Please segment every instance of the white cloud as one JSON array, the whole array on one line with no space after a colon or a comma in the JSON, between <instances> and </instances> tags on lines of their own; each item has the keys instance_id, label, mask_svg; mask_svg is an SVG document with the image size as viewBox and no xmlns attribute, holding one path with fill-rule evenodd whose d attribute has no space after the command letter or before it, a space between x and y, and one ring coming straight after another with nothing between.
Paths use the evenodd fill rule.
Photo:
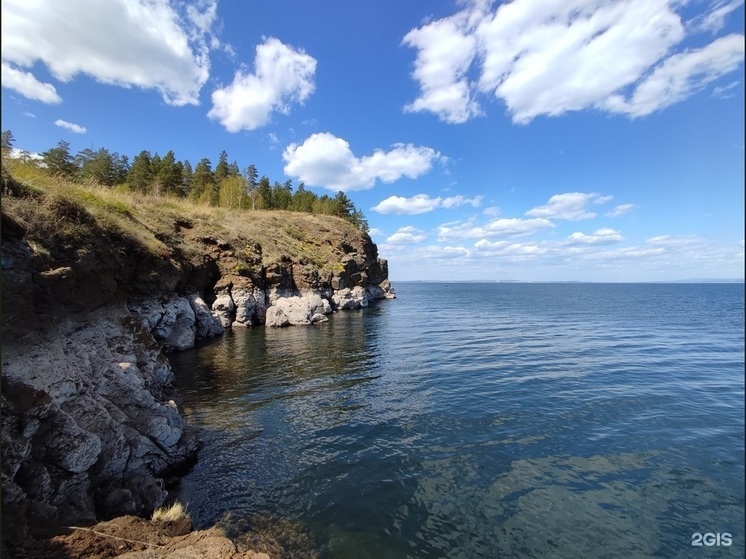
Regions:
<instances>
[{"instance_id":1,"label":"white cloud","mask_svg":"<svg viewBox=\"0 0 746 559\"><path fill-rule=\"evenodd\" d=\"M588 210L587 205L592 204L597 205L606 203L612 199L612 196L603 196L597 193L588 193L572 192L552 196L546 205L536 207L526 212L526 216L535 217L552 218L557 219L575 221L594 218L597 214Z\"/></svg>"},{"instance_id":2,"label":"white cloud","mask_svg":"<svg viewBox=\"0 0 746 559\"><path fill-rule=\"evenodd\" d=\"M712 9L693 20L687 24L695 31L701 30L713 32L717 32L724 26L726 17L743 4L743 0L716 0L713 4Z\"/></svg>"},{"instance_id":3,"label":"white cloud","mask_svg":"<svg viewBox=\"0 0 746 559\"><path fill-rule=\"evenodd\" d=\"M37 118L37 116L35 114L28 111L26 111L22 113L23 115L28 117L31 118Z\"/></svg>"},{"instance_id":4,"label":"white cloud","mask_svg":"<svg viewBox=\"0 0 746 559\"><path fill-rule=\"evenodd\" d=\"M369 236L373 237L374 236L382 236L385 234L384 231L378 228L374 227L371 227L368 232Z\"/></svg>"},{"instance_id":5,"label":"white cloud","mask_svg":"<svg viewBox=\"0 0 746 559\"><path fill-rule=\"evenodd\" d=\"M438 227L438 240L442 242L472 238L515 237L529 235L544 229L556 227L549 219L539 218L531 219L509 218L497 218L483 225L478 225L473 219L465 222L447 223Z\"/></svg>"},{"instance_id":6,"label":"white cloud","mask_svg":"<svg viewBox=\"0 0 746 559\"><path fill-rule=\"evenodd\" d=\"M405 112L429 111L438 115L441 120L452 123L461 123L481 113L479 106L474 100L466 74L476 53L476 40L470 27L471 19L467 12L459 12L453 16L436 21L417 29L411 30L403 39L404 44L418 49L418 53L413 76L421 84L421 94L415 101L405 106Z\"/></svg>"},{"instance_id":7,"label":"white cloud","mask_svg":"<svg viewBox=\"0 0 746 559\"><path fill-rule=\"evenodd\" d=\"M636 207L636 204L624 204L618 205L604 215L608 217L617 217L623 215L627 213Z\"/></svg>"},{"instance_id":8,"label":"white cloud","mask_svg":"<svg viewBox=\"0 0 746 559\"><path fill-rule=\"evenodd\" d=\"M656 246L679 247L687 247L701 243L702 239L696 235L681 235L679 236L663 235L652 237L647 239L647 243Z\"/></svg>"},{"instance_id":9,"label":"white cloud","mask_svg":"<svg viewBox=\"0 0 746 559\"><path fill-rule=\"evenodd\" d=\"M285 44L276 38L270 37L256 47L255 70L254 74L237 71L232 82L229 86L217 89L212 95L213 106L207 117L217 120L229 131L252 130L267 124L274 112L288 114L292 104L302 104L315 90L314 79L317 61L301 49L296 49Z\"/></svg>"},{"instance_id":10,"label":"white cloud","mask_svg":"<svg viewBox=\"0 0 746 559\"><path fill-rule=\"evenodd\" d=\"M526 123L540 115L556 116L572 110L598 109L635 116L664 108L687 97L715 78L735 70L743 56L743 36L739 34L721 44L721 39L702 49L688 53L673 52L687 35L677 10L687 3L664 0L627 0L623 2L600 0L515 0L508 2L475 1L451 16L427 23L408 32L403 43L417 49L413 75L420 87L420 96L404 110L430 111L446 122L461 123L481 113L476 96L481 93L503 102L516 123ZM720 0L700 24L716 30L728 14L741 4L743 0ZM627 88L636 88L642 98L625 103L624 96ZM654 87L664 82L674 88L670 91ZM663 98L653 104L654 90Z\"/></svg>"},{"instance_id":11,"label":"white cloud","mask_svg":"<svg viewBox=\"0 0 746 559\"><path fill-rule=\"evenodd\" d=\"M432 198L426 194L419 194L409 198L397 196L391 196L372 208L376 212L384 214L399 214L414 215L427 213L441 207L448 209L464 205L470 205L473 207L477 207L481 204L482 196L477 196L470 198L459 195L444 198L440 197Z\"/></svg>"},{"instance_id":12,"label":"white cloud","mask_svg":"<svg viewBox=\"0 0 746 559\"><path fill-rule=\"evenodd\" d=\"M10 157L12 158L24 160L35 160L39 161L43 159L42 155L38 153L34 152L28 152L28 151L15 148L11 149Z\"/></svg>"},{"instance_id":13,"label":"white cloud","mask_svg":"<svg viewBox=\"0 0 746 559\"><path fill-rule=\"evenodd\" d=\"M722 86L718 86L714 87L712 92L712 96L724 99L726 98L730 98L734 96L734 89L741 83L738 81L734 81Z\"/></svg>"},{"instance_id":14,"label":"white cloud","mask_svg":"<svg viewBox=\"0 0 746 559\"><path fill-rule=\"evenodd\" d=\"M198 103L199 91L210 75L206 26L215 19L208 16L196 26L197 17L183 17L168 0L113 0L103 3L98 0L69 0L65 2L50 0L3 0L2 5L2 60L19 67L30 68L37 62L45 64L55 78L63 82L71 81L77 74L86 74L101 83L126 87L134 86L158 91L166 103L177 106ZM201 1L202 13L210 13L217 0ZM32 90L21 94L32 93L29 98L41 100ZM3 71L3 86L7 86Z\"/></svg>"},{"instance_id":15,"label":"white cloud","mask_svg":"<svg viewBox=\"0 0 746 559\"><path fill-rule=\"evenodd\" d=\"M423 232L412 226L406 226L398 229L394 234L387 238L386 242L392 244L416 244L424 241L427 237Z\"/></svg>"},{"instance_id":16,"label":"white cloud","mask_svg":"<svg viewBox=\"0 0 746 559\"><path fill-rule=\"evenodd\" d=\"M76 124L68 122L61 119L57 119L54 124L59 127L64 128L74 133L79 134L83 134L87 132L86 128Z\"/></svg>"},{"instance_id":17,"label":"white cloud","mask_svg":"<svg viewBox=\"0 0 746 559\"><path fill-rule=\"evenodd\" d=\"M601 245L618 243L623 241L624 237L616 230L609 228L600 228L590 235L579 232L572 233L562 244L567 245L574 245L578 246L589 245Z\"/></svg>"},{"instance_id":18,"label":"white cloud","mask_svg":"<svg viewBox=\"0 0 746 559\"><path fill-rule=\"evenodd\" d=\"M1 76L2 86L15 91L19 93L28 99L35 100L50 104L56 104L62 101L55 88L52 84L40 82L34 75L29 72L24 72L12 67L4 61L2 63Z\"/></svg>"},{"instance_id":19,"label":"white cloud","mask_svg":"<svg viewBox=\"0 0 746 559\"><path fill-rule=\"evenodd\" d=\"M310 136L301 144L289 144L283 154L285 174L311 185L333 190L352 191L372 188L377 180L387 183L392 183L405 176L413 179L428 172L432 167L434 161L446 159L442 155L431 148L409 144L396 144L388 151L377 150L370 156L356 157L350 148L348 142L329 133L317 133Z\"/></svg>"},{"instance_id":20,"label":"white cloud","mask_svg":"<svg viewBox=\"0 0 746 559\"><path fill-rule=\"evenodd\" d=\"M461 246L436 245L420 246L389 244L384 244L379 247L381 254L385 254L389 257L400 258L413 262L423 263L423 261L440 262L447 262L451 264L455 261L464 261L472 255L471 251L465 247ZM425 278L428 276L420 276Z\"/></svg>"},{"instance_id":21,"label":"white cloud","mask_svg":"<svg viewBox=\"0 0 746 559\"><path fill-rule=\"evenodd\" d=\"M539 243L535 242L527 243L517 243L504 241L490 242L485 239L481 239L475 243L474 247L478 251L480 255L493 257L497 256L510 258L514 261L517 261L547 256L550 251L549 245L545 243Z\"/></svg>"},{"instance_id":22,"label":"white cloud","mask_svg":"<svg viewBox=\"0 0 746 559\"><path fill-rule=\"evenodd\" d=\"M744 60L744 35L732 34L714 41L705 47L669 57L638 85L630 99L626 100L620 95L611 96L605 103L605 107L612 112L620 112L635 117L644 116L687 98L718 78L737 69Z\"/></svg>"}]
</instances>

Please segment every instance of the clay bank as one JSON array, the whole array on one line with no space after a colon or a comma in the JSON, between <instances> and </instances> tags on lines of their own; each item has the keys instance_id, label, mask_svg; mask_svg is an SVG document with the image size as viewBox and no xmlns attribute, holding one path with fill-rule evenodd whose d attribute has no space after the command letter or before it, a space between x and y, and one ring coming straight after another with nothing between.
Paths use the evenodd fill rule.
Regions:
<instances>
[{"instance_id":1,"label":"clay bank","mask_svg":"<svg viewBox=\"0 0 746 559\"><path fill-rule=\"evenodd\" d=\"M2 502L3 539L22 538L35 526L67 525L134 514L144 517L168 500L167 486L197 457L198 439L173 402L173 373L164 352L191 348L198 339L221 335L227 328L301 326L312 327L334 311L364 307L374 300L396 297L388 281L387 265L368 235L340 218L288 212L232 211L193 205L167 198L143 198L73 185L57 187L20 184L7 175L3 177L2 224Z\"/></svg>"}]
</instances>

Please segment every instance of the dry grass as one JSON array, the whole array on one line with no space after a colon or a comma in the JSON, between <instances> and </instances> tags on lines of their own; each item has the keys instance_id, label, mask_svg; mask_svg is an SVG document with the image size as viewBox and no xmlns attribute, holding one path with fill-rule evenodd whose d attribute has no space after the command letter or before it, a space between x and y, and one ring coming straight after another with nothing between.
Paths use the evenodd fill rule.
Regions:
<instances>
[{"instance_id":1,"label":"dry grass","mask_svg":"<svg viewBox=\"0 0 746 559\"><path fill-rule=\"evenodd\" d=\"M169 507L162 507L155 510L150 520L157 522L174 522L182 518L190 518L184 507L181 503L177 501Z\"/></svg>"},{"instance_id":2,"label":"dry grass","mask_svg":"<svg viewBox=\"0 0 746 559\"><path fill-rule=\"evenodd\" d=\"M211 237L228 243L241 250L248 245L258 243L262 248L261 264L266 265L288 259L320 268L331 266L340 259L339 246L343 239L350 241L363 234L351 224L336 217L284 211L234 210L197 204L179 198L137 194L120 187L113 189L92 184L83 185L50 176L32 166L14 165L10 171L30 195L25 197L3 196L3 212L20 219L28 226L28 240L49 251L60 245L85 247L93 239L108 235L124 238L138 245L146 252L159 257L167 257L182 240L176 224L186 224L192 231L192 237ZM258 255L246 253L247 265L254 265ZM182 251L200 250L186 242L180 247Z\"/></svg>"}]
</instances>

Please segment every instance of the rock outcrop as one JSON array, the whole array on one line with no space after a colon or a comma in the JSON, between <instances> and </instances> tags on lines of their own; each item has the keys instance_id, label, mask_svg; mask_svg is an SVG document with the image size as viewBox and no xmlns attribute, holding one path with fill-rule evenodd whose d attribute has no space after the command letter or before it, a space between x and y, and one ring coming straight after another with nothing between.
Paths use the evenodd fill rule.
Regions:
<instances>
[{"instance_id":1,"label":"rock outcrop","mask_svg":"<svg viewBox=\"0 0 746 559\"><path fill-rule=\"evenodd\" d=\"M167 480L196 457L197 440L180 415L172 399L173 374L163 351L179 351L193 346L196 340L217 336L232 327L311 325L328 320L327 316L336 310L366 307L371 300L396 297L388 279L388 268L368 236L340 219L289 214L284 218L260 217L277 231L266 238L277 240L272 255L251 238L251 228L237 232L207 220L149 214L127 222L127 227L142 227L125 233L97 218L70 199L12 198L27 196L21 187L6 189L11 196L2 209L2 506L4 535L23 535L28 522L55 524L112 517L123 514L147 514L165 501ZM33 235L51 210L61 229ZM37 226L26 221L34 217L35 205L40 206ZM301 238L302 228L315 234Z\"/></svg>"},{"instance_id":2,"label":"rock outcrop","mask_svg":"<svg viewBox=\"0 0 746 559\"><path fill-rule=\"evenodd\" d=\"M46 331L29 334L12 344L3 344L2 365L2 478L4 525L7 531L19 516L54 524L151 511L167 499L165 480L170 472L193 459L197 450L196 437L187 427L168 393L173 380L171 368L149 331L134 319L123 304L105 306L83 317L63 321Z\"/></svg>"}]
</instances>

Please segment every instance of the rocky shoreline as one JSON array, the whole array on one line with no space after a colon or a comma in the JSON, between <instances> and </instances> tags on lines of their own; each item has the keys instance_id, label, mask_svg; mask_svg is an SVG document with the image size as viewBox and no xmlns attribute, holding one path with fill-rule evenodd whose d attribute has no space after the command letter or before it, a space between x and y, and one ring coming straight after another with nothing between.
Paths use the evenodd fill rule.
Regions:
<instances>
[{"instance_id":1,"label":"rocky shoreline","mask_svg":"<svg viewBox=\"0 0 746 559\"><path fill-rule=\"evenodd\" d=\"M388 279L387 265L368 236L339 220L322 222L314 216L291 216L311 221L310 226L324 230L311 243L331 245L336 262L312 262L302 256L288 255L270 263L263 259L261 245L226 231L225 238L202 234L200 224L174 219L170 237L161 239L169 254L153 256L129 240L107 234L89 243L86 250L62 244L42 251L27 235L24 222L2 208L2 296L3 314L2 363L2 534L4 543L20 542L37 528L95 522L125 515L147 516L168 500L167 485L195 460L199 446L196 434L183 420L174 401L173 373L164 352L185 350L198 340L220 335L228 328L310 325L327 320L327 315L338 310L366 307L372 300L396 297ZM88 223L95 235L97 223Z\"/></svg>"}]
</instances>

